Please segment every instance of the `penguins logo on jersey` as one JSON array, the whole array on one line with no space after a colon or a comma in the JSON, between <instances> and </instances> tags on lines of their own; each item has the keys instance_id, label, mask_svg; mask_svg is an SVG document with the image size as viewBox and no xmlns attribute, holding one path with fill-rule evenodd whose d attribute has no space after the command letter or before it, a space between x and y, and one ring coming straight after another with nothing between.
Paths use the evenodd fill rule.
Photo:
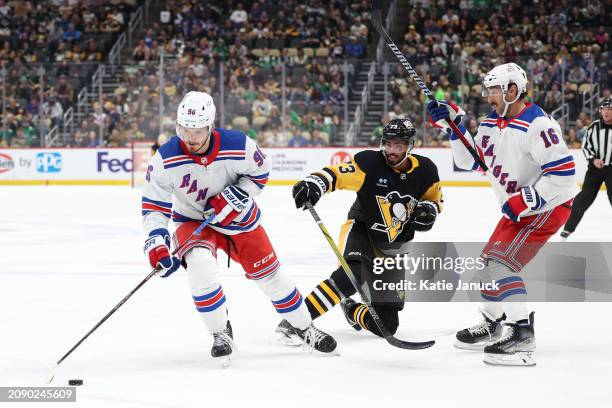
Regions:
<instances>
[{"instance_id":1,"label":"penguins logo on jersey","mask_svg":"<svg viewBox=\"0 0 612 408\"><path fill-rule=\"evenodd\" d=\"M415 198L409 195L402 196L396 191L392 191L384 197L376 195L376 199L383 222L384 223L375 223L371 228L374 230L387 233L389 242L393 242L402 231L405 225L410 218L418 202Z\"/></svg>"}]
</instances>

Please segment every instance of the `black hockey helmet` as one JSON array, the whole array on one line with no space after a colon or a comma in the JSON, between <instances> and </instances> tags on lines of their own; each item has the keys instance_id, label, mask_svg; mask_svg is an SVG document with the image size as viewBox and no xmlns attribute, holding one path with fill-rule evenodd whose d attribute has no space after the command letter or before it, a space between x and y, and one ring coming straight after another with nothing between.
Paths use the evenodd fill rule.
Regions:
<instances>
[{"instance_id":1,"label":"black hockey helmet","mask_svg":"<svg viewBox=\"0 0 612 408\"><path fill-rule=\"evenodd\" d=\"M600 110L606 108L612 108L612 97L605 97L600 103L599 108Z\"/></svg>"},{"instance_id":2,"label":"black hockey helmet","mask_svg":"<svg viewBox=\"0 0 612 408\"><path fill-rule=\"evenodd\" d=\"M381 143L393 139L398 139L406 141L409 147L409 152L414 145L416 133L416 131L413 125L410 120L404 119L393 119L387 123L383 129L381 140Z\"/></svg>"},{"instance_id":3,"label":"black hockey helmet","mask_svg":"<svg viewBox=\"0 0 612 408\"><path fill-rule=\"evenodd\" d=\"M393 167L395 167L402 163L410 155L415 143L416 134L416 130L413 125L412 122L406 119L393 119L387 123L383 129L381 140L381 149L386 160L386 156L384 147L385 143L393 139L405 141L407 145L406 154L404 160Z\"/></svg>"}]
</instances>

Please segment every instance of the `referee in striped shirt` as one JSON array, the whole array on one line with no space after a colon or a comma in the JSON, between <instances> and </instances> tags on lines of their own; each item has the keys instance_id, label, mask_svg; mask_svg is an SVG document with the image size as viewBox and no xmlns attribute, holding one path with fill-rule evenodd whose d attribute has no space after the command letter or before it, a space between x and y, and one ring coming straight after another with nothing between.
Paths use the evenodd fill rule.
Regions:
<instances>
[{"instance_id":1,"label":"referee in striped shirt","mask_svg":"<svg viewBox=\"0 0 612 408\"><path fill-rule=\"evenodd\" d=\"M605 181L608 197L612 205L612 98L606 97L599 106L600 119L593 122L589 127L583 143L583 152L588 162L588 167L583 184L581 192L577 195L573 203L571 214L565 225L564 229L561 233L561 237L565 239L574 232L576 227L579 223L587 209L591 206L595 199L602 184Z\"/></svg>"}]
</instances>

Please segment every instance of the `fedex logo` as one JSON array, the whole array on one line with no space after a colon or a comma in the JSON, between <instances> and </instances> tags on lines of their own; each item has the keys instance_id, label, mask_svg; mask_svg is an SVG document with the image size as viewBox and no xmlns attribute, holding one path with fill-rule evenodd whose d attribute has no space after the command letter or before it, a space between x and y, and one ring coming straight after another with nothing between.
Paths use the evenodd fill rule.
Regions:
<instances>
[{"instance_id":1,"label":"fedex logo","mask_svg":"<svg viewBox=\"0 0 612 408\"><path fill-rule=\"evenodd\" d=\"M97 171L100 172L107 170L113 173L121 172L128 172L128 173L132 171L132 159L128 158L124 160L114 158L108 159L109 152L97 152Z\"/></svg>"},{"instance_id":2,"label":"fedex logo","mask_svg":"<svg viewBox=\"0 0 612 408\"><path fill-rule=\"evenodd\" d=\"M14 162L11 156L7 154L0 153L0 173L8 172L8 171L12 170L15 166Z\"/></svg>"},{"instance_id":3,"label":"fedex logo","mask_svg":"<svg viewBox=\"0 0 612 408\"><path fill-rule=\"evenodd\" d=\"M39 153L36 156L36 168L37 172L44 173L56 173L61 171L63 162L61 154L57 152Z\"/></svg>"}]
</instances>

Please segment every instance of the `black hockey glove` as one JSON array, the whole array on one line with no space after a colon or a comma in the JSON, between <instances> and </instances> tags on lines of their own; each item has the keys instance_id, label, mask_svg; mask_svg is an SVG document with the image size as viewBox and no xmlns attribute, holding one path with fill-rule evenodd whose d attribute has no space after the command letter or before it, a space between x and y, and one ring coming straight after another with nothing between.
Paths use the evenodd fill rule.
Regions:
<instances>
[{"instance_id":1,"label":"black hockey glove","mask_svg":"<svg viewBox=\"0 0 612 408\"><path fill-rule=\"evenodd\" d=\"M437 207L435 203L431 201L426 200L420 202L416 207L414 214L412 223L411 228L416 231L427 231L431 229L436 220L437 215L438 211Z\"/></svg>"},{"instance_id":2,"label":"black hockey glove","mask_svg":"<svg viewBox=\"0 0 612 408\"><path fill-rule=\"evenodd\" d=\"M300 181L293 186L292 193L295 203L297 209L303 208L306 202L309 201L314 206L325 192L326 190L326 183L319 176L313 175L309 175L304 180Z\"/></svg>"}]
</instances>

